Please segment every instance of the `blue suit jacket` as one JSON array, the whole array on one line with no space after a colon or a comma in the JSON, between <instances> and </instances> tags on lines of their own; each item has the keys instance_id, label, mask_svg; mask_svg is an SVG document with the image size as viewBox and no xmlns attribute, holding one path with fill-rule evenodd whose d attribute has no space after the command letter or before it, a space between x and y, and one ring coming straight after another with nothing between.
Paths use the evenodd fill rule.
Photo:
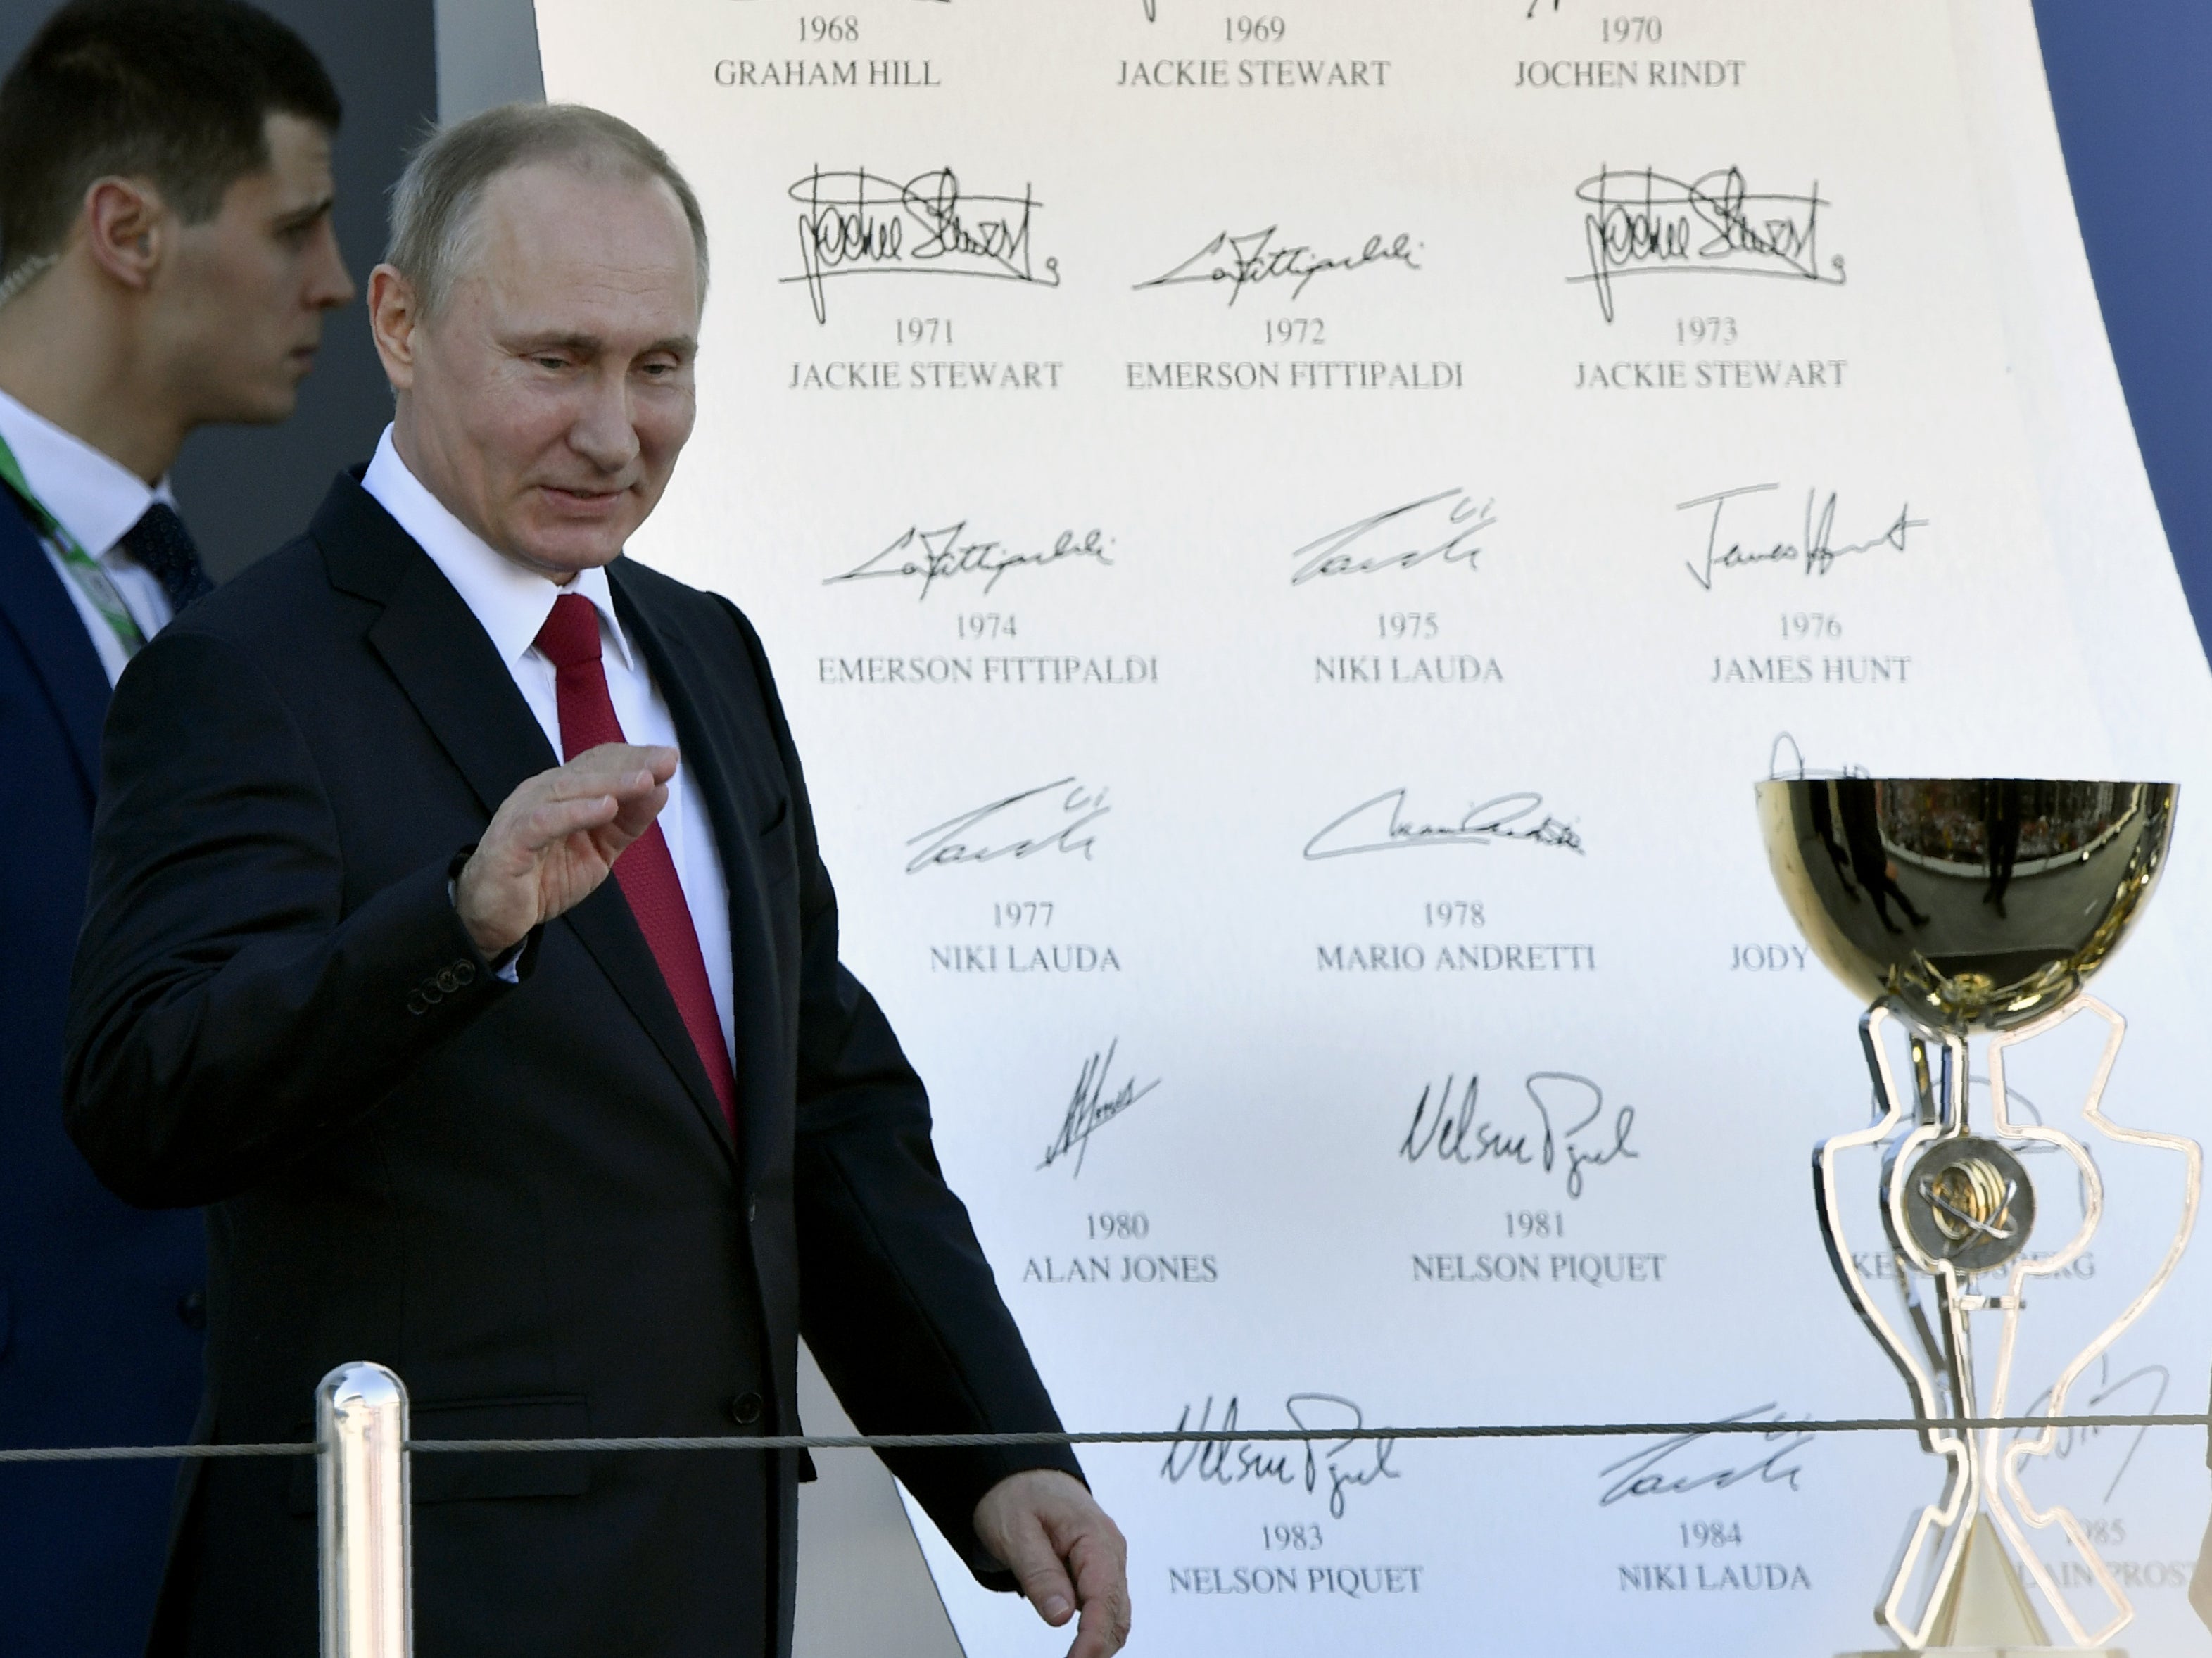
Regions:
<instances>
[{"instance_id":1,"label":"blue suit jacket","mask_svg":"<svg viewBox=\"0 0 2212 1658\"><path fill-rule=\"evenodd\" d=\"M63 1032L71 961L82 914L103 718L111 689L82 619L12 494L0 487L0 1446L182 1443L191 1431L201 1391L204 1230L197 1212L140 1212L101 1187L64 1131L60 1098ZM148 1462L0 1467L0 1654L133 1658L143 1650L161 1575L176 1465Z\"/></svg>"}]
</instances>

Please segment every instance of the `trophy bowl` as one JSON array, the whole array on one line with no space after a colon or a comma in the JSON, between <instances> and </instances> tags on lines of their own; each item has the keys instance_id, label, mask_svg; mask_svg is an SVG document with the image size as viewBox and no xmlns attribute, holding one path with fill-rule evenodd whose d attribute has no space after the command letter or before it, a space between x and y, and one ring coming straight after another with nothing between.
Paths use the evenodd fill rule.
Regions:
<instances>
[{"instance_id":1,"label":"trophy bowl","mask_svg":"<svg viewBox=\"0 0 2212 1658\"><path fill-rule=\"evenodd\" d=\"M1759 814L1772 873L1802 934L1829 969L1868 1002L1887 1001L1929 1032L1999 1032L2026 1024L2069 1001L2121 941L2149 898L2166 857L2177 792L2172 784L2004 779L1876 779L1848 777L1775 780L1757 785Z\"/></svg>"}]
</instances>

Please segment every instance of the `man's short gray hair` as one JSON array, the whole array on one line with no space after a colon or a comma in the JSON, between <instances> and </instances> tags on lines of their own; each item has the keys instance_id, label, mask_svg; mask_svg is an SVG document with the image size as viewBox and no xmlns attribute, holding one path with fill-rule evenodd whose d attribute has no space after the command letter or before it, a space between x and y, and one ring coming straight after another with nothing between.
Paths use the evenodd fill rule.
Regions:
<instances>
[{"instance_id":1,"label":"man's short gray hair","mask_svg":"<svg viewBox=\"0 0 2212 1658\"><path fill-rule=\"evenodd\" d=\"M708 273L708 250L703 217L691 187L663 150L643 133L613 115L580 105L514 103L490 109L434 131L414 153L392 192L390 240L385 259L411 283L426 320L436 317L472 253L478 207L489 182L505 172L537 163L568 167L588 176L606 174L641 182L658 179L675 194L690 229L696 257L699 296L703 305Z\"/></svg>"}]
</instances>

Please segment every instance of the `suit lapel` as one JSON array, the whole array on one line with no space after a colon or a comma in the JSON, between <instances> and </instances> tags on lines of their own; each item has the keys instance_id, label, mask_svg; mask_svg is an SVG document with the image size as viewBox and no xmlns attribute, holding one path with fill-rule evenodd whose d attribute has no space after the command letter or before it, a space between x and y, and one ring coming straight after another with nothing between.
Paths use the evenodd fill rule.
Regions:
<instances>
[{"instance_id":1,"label":"suit lapel","mask_svg":"<svg viewBox=\"0 0 2212 1658\"><path fill-rule=\"evenodd\" d=\"M744 763L727 720L709 718L703 693L718 681L717 667L685 630L682 618L649 603L623 559L609 569L618 614L643 654L675 723L689 780L701 792L716 840L728 899L738 1096L745 1117L748 1144L762 1145L769 1127L764 1116L775 1097L773 1072L781 1051L781 990L760 878L757 828L747 820L737 780Z\"/></svg>"},{"instance_id":2,"label":"suit lapel","mask_svg":"<svg viewBox=\"0 0 2212 1658\"><path fill-rule=\"evenodd\" d=\"M100 732L111 689L96 649L86 633L82 618L10 491L0 486L0 618L17 637L34 671L39 675L70 741L88 805L96 799L100 777Z\"/></svg>"},{"instance_id":3,"label":"suit lapel","mask_svg":"<svg viewBox=\"0 0 2212 1658\"><path fill-rule=\"evenodd\" d=\"M378 503L349 478L341 477L310 531L324 548L333 585L382 604L382 612L367 631L369 641L489 816L522 781L559 763L542 729L483 628L441 571ZM554 924L568 926L673 1069L726 1151L733 1149L721 1108L657 963L617 883L611 879Z\"/></svg>"},{"instance_id":4,"label":"suit lapel","mask_svg":"<svg viewBox=\"0 0 2212 1658\"><path fill-rule=\"evenodd\" d=\"M417 551L368 633L370 642L477 796L489 817L522 780L560 763L504 663L465 604L428 557Z\"/></svg>"},{"instance_id":5,"label":"suit lapel","mask_svg":"<svg viewBox=\"0 0 2212 1658\"><path fill-rule=\"evenodd\" d=\"M694 1106L722 1151L735 1157L732 1131L658 964L617 883L611 879L563 918L594 958L681 1079Z\"/></svg>"}]
</instances>

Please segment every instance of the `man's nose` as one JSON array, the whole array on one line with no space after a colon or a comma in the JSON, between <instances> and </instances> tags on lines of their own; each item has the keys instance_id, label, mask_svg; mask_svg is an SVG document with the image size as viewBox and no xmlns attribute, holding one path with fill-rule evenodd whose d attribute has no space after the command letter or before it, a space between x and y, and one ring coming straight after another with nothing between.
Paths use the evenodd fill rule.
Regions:
<instances>
[{"instance_id":1,"label":"man's nose","mask_svg":"<svg viewBox=\"0 0 2212 1658\"><path fill-rule=\"evenodd\" d=\"M325 219L317 239L306 297L310 308L322 310L339 308L351 302L358 291L346 268L331 223Z\"/></svg>"},{"instance_id":2,"label":"man's nose","mask_svg":"<svg viewBox=\"0 0 2212 1658\"><path fill-rule=\"evenodd\" d=\"M596 467L610 473L629 465L640 452L626 379L619 374L601 373L592 375L568 439L572 447Z\"/></svg>"}]
</instances>

